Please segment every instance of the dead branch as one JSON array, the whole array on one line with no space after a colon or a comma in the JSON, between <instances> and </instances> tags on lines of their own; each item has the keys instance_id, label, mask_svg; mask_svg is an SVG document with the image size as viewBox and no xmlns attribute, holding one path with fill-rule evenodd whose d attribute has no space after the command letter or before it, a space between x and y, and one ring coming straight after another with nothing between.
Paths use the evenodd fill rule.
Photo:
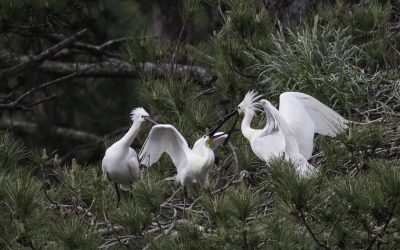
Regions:
<instances>
[{"instance_id":1,"label":"dead branch","mask_svg":"<svg viewBox=\"0 0 400 250\"><path fill-rule=\"evenodd\" d=\"M84 142L93 142L98 143L102 142L102 138L100 136L87 132L69 128L57 127L51 127L46 129L49 134L59 137L77 141ZM27 121L7 119L2 119L0 122L0 129L10 129L20 131L26 133L32 134L40 132L39 130L41 129L39 125L35 123Z\"/></svg>"},{"instance_id":2,"label":"dead branch","mask_svg":"<svg viewBox=\"0 0 400 250\"><path fill-rule=\"evenodd\" d=\"M64 75L72 74L78 72L80 77L110 77L133 78L139 78L140 75L144 73L150 73L160 78L165 77L168 73L172 73L179 77L183 78L187 77L198 83L206 85L210 84L217 78L210 74L207 69L200 66L193 65L162 63L158 64L150 62L138 63L133 65L125 61L113 58L107 58L107 60L96 62L80 63L82 62L62 62L50 60L43 60L38 67L39 70L50 73ZM14 57L7 52L3 52L3 57L5 56L11 58L16 63L25 64L31 62L31 57L24 55Z\"/></svg>"},{"instance_id":3,"label":"dead branch","mask_svg":"<svg viewBox=\"0 0 400 250\"><path fill-rule=\"evenodd\" d=\"M0 79L6 77L13 75L20 72L28 67L29 67L37 63L39 63L46 59L50 57L62 49L67 47L73 43L87 31L87 29L84 29L69 37L49 48L45 50L41 53L39 55L31 56L30 55L29 59L14 66L5 69L0 71Z\"/></svg>"},{"instance_id":4,"label":"dead branch","mask_svg":"<svg viewBox=\"0 0 400 250\"><path fill-rule=\"evenodd\" d=\"M84 72L80 71L77 71L65 76L63 76L58 78L42 84L36 86L31 89L23 94L13 101L6 103L0 103L0 109L19 109L26 110L31 108L32 107L44 102L52 99L56 97L57 96L53 96L47 97L41 100L28 104L21 104L22 100L29 96L30 95L44 88L60 83L64 81L75 77Z\"/></svg>"}]
</instances>

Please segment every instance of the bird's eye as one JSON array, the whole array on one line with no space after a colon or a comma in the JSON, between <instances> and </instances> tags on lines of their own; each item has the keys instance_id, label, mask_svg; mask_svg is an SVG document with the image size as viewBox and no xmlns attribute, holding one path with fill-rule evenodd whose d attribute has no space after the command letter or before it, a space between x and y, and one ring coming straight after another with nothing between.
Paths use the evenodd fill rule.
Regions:
<instances>
[{"instance_id":1,"label":"bird's eye","mask_svg":"<svg viewBox=\"0 0 400 250\"><path fill-rule=\"evenodd\" d=\"M206 138L205 134L203 137L204 138Z\"/></svg>"},{"instance_id":2,"label":"bird's eye","mask_svg":"<svg viewBox=\"0 0 400 250\"><path fill-rule=\"evenodd\" d=\"M236 107L239 109L240 109L240 106Z\"/></svg>"}]
</instances>

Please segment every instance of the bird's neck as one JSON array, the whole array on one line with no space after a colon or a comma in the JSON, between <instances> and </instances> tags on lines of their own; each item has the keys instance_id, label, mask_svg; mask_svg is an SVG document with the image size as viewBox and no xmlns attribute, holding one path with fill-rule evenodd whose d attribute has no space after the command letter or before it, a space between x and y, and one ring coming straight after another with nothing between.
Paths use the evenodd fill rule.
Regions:
<instances>
[{"instance_id":1,"label":"bird's neck","mask_svg":"<svg viewBox=\"0 0 400 250\"><path fill-rule=\"evenodd\" d=\"M251 122L253 118L254 115L248 112L246 112L245 111L243 120L241 124L241 130L242 134L247 138L245 139L251 140L252 135L253 135L256 130L251 128Z\"/></svg>"},{"instance_id":2,"label":"bird's neck","mask_svg":"<svg viewBox=\"0 0 400 250\"><path fill-rule=\"evenodd\" d=\"M195 145L193 148L193 152L195 152L200 155L203 156L207 156L211 153L209 152L213 153L213 152L210 147L209 147L206 145L202 143L198 145Z\"/></svg>"},{"instance_id":3,"label":"bird's neck","mask_svg":"<svg viewBox=\"0 0 400 250\"><path fill-rule=\"evenodd\" d=\"M135 121L134 121L132 125L126 134L121 138L120 143L125 146L128 147L130 146L137 135L140 129L141 123L143 122Z\"/></svg>"}]
</instances>

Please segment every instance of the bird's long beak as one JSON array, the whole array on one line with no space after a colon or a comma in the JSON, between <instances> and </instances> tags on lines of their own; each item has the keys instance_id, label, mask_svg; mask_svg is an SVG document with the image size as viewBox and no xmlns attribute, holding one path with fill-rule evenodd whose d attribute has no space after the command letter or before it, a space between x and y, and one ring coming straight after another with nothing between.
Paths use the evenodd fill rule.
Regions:
<instances>
[{"instance_id":1,"label":"bird's long beak","mask_svg":"<svg viewBox=\"0 0 400 250\"><path fill-rule=\"evenodd\" d=\"M206 142L206 145L211 148L211 147L213 140L214 140L219 137L226 135L228 133L224 132L226 133L222 133L217 135L209 135L209 137Z\"/></svg>"},{"instance_id":2,"label":"bird's long beak","mask_svg":"<svg viewBox=\"0 0 400 250\"><path fill-rule=\"evenodd\" d=\"M216 135L209 136L209 139L213 140L219 137L226 135L228 133L225 133L227 132Z\"/></svg>"},{"instance_id":3,"label":"bird's long beak","mask_svg":"<svg viewBox=\"0 0 400 250\"><path fill-rule=\"evenodd\" d=\"M156 125L159 124L155 121L149 116L147 117L145 117L143 118L154 125Z\"/></svg>"},{"instance_id":4,"label":"bird's long beak","mask_svg":"<svg viewBox=\"0 0 400 250\"><path fill-rule=\"evenodd\" d=\"M220 119L221 121L221 123L217 125L218 126L207 135L212 136L224 125L222 124L224 124L233 116L238 113L236 108L234 109L226 115Z\"/></svg>"},{"instance_id":5,"label":"bird's long beak","mask_svg":"<svg viewBox=\"0 0 400 250\"><path fill-rule=\"evenodd\" d=\"M228 135L227 137L224 141L223 145L226 145L228 142L231 136L231 135L233 132L238 121L238 119L240 115L241 114L237 114L234 122L232 127L231 128L227 133Z\"/></svg>"}]
</instances>

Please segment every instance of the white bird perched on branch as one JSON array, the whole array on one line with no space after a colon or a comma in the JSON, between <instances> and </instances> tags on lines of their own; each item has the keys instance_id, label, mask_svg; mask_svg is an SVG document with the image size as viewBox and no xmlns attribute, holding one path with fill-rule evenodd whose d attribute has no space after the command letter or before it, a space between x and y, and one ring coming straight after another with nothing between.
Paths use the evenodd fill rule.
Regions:
<instances>
[{"instance_id":1,"label":"white bird perched on branch","mask_svg":"<svg viewBox=\"0 0 400 250\"><path fill-rule=\"evenodd\" d=\"M139 155L140 163L148 167L152 166L156 162L157 162L163 153L167 153L173 162L177 170L176 181L183 185L185 198L186 198L186 186L199 182L205 184L208 182L208 172L210 168L214 163L215 158L213 150L217 148L225 139L227 135L221 132L213 134L205 135L196 141L192 149L190 149L186 140L185 139L174 126L167 124L161 124L152 127L147 139L143 146Z\"/></svg>"},{"instance_id":2,"label":"white bird perched on branch","mask_svg":"<svg viewBox=\"0 0 400 250\"><path fill-rule=\"evenodd\" d=\"M257 92L252 90L248 92L243 100L234 111L224 117L224 122L238 112L239 116L243 118L241 129L242 133L249 141L252 149L258 158L266 162L272 157L276 157L284 153L302 162L303 169L311 167L303 160L307 160L312 156L314 133L331 136L335 136L342 131L347 128L347 120L331 109L314 98L303 93L295 92L285 92L280 95L279 111L267 101L257 102L262 96ZM259 104L262 104L267 116L267 123L264 129L255 129L251 128L251 123ZM223 123L216 128L218 129Z\"/></svg>"},{"instance_id":3,"label":"white bird perched on branch","mask_svg":"<svg viewBox=\"0 0 400 250\"><path fill-rule=\"evenodd\" d=\"M190 149L185 139L174 126L167 124L161 124L153 126L145 142L139 155L139 158L142 164L149 167L156 163L164 152L168 154L176 167L177 171L176 181L180 183L184 186L194 183L200 182L205 183L208 181L208 170L214 163L215 156L213 150L217 148L225 139L228 136L224 133L220 132L213 135L205 135L196 141L192 149Z\"/></svg>"},{"instance_id":4,"label":"white bird perched on branch","mask_svg":"<svg viewBox=\"0 0 400 250\"><path fill-rule=\"evenodd\" d=\"M140 130L141 124L146 120L154 124L158 124L152 120L149 115L144 109L139 107L131 111L131 118L133 123L130 129L123 137L108 148L102 161L102 169L104 178L113 182L115 186L117 194L117 208L120 200L120 196L118 184L122 190L129 190L132 182L139 177L140 170L139 169L139 164L136 152L130 146Z\"/></svg>"},{"instance_id":5,"label":"white bird perched on branch","mask_svg":"<svg viewBox=\"0 0 400 250\"><path fill-rule=\"evenodd\" d=\"M313 97L303 93L297 92L285 92L280 95L279 100L279 114L286 122L298 142L299 151L307 160L311 158L314 144L314 134L316 133L327 136L334 137L346 129L348 121L336 112Z\"/></svg>"},{"instance_id":6,"label":"white bird perched on branch","mask_svg":"<svg viewBox=\"0 0 400 250\"><path fill-rule=\"evenodd\" d=\"M293 162L300 175L305 176L313 174L316 169L311 165L307 161L302 154L300 154L297 140L285 120L274 106L267 100L264 99L259 101L259 102L264 109L268 121L265 127L251 142L252 149L257 156L267 162L268 162L270 158L278 155L283 152L286 160ZM270 144L278 143L278 149L283 150L277 154L272 153L265 145L268 142Z\"/></svg>"}]
</instances>

